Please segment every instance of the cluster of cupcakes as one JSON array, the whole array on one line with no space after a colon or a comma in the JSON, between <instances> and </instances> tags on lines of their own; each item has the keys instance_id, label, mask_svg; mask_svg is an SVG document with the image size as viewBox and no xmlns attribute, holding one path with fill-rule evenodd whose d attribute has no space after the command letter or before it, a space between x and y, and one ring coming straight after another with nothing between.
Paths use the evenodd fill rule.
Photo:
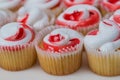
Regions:
<instances>
[{"instance_id":1,"label":"cluster of cupcakes","mask_svg":"<svg viewBox=\"0 0 120 80\"><path fill-rule=\"evenodd\" d=\"M64 75L72 73L76 71L81 68L82 62L82 53L86 51L90 69L94 72L100 75L109 76L113 76L120 75L119 63L120 59L120 0L1 0L0 3L0 67L7 70L12 71L17 71L29 68L35 63L38 57L39 62L42 69L46 72L50 74L57 75ZM109 14L109 17L104 17Z\"/></svg>"}]
</instances>

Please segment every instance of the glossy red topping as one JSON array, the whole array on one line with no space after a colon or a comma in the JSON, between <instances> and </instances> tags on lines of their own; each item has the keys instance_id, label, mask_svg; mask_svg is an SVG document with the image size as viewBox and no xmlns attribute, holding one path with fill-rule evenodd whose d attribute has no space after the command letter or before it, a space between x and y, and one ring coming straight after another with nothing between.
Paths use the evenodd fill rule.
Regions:
<instances>
[{"instance_id":1,"label":"glossy red topping","mask_svg":"<svg viewBox=\"0 0 120 80\"><path fill-rule=\"evenodd\" d=\"M98 30L93 30L89 32L88 35L97 35Z\"/></svg>"},{"instance_id":2,"label":"glossy red topping","mask_svg":"<svg viewBox=\"0 0 120 80\"><path fill-rule=\"evenodd\" d=\"M107 25L111 26L113 25L105 21L102 22Z\"/></svg>"},{"instance_id":3,"label":"glossy red topping","mask_svg":"<svg viewBox=\"0 0 120 80\"><path fill-rule=\"evenodd\" d=\"M84 13L77 11L74 12L70 14L65 13L67 14L64 14L63 18L68 21L76 21L77 23L78 24L74 24L76 25L72 27L76 29L77 28L79 27L77 26L82 27L87 27L91 25L95 24L99 22L100 17L98 13L99 12L97 12L94 10L90 10L89 13L90 14L89 18L85 19L81 19L81 15ZM56 20L56 23L59 25L67 26L71 26L70 23L68 24L65 22L59 21L61 20Z\"/></svg>"},{"instance_id":4,"label":"glossy red topping","mask_svg":"<svg viewBox=\"0 0 120 80\"><path fill-rule=\"evenodd\" d=\"M43 42L43 46L45 50L51 50L51 47L53 51L59 52L59 50L60 50L73 47L80 43L80 40L76 38L72 39L71 38L68 42L68 44L59 46L56 46L48 44L45 42ZM62 40L65 38L59 34L55 35L51 35L49 38L49 40L51 43L63 41Z\"/></svg>"},{"instance_id":5,"label":"glossy red topping","mask_svg":"<svg viewBox=\"0 0 120 80\"><path fill-rule=\"evenodd\" d=\"M108 9L110 11L114 11L118 9L120 9L120 4L115 4L118 2L120 2L120 0L108 0L108 3L107 0L105 0L107 1L103 0L102 5L102 7L104 7Z\"/></svg>"},{"instance_id":6,"label":"glossy red topping","mask_svg":"<svg viewBox=\"0 0 120 80\"><path fill-rule=\"evenodd\" d=\"M116 15L112 18L118 23L120 23L120 15Z\"/></svg>"},{"instance_id":7,"label":"glossy red topping","mask_svg":"<svg viewBox=\"0 0 120 80\"><path fill-rule=\"evenodd\" d=\"M25 23L26 23L28 19L29 15L30 14L26 14L24 18L22 19L20 19L22 20L18 22Z\"/></svg>"},{"instance_id":8,"label":"glossy red topping","mask_svg":"<svg viewBox=\"0 0 120 80\"><path fill-rule=\"evenodd\" d=\"M93 5L95 1L96 0L85 0L82 2L77 1L73 0L68 0L70 1L64 0L65 5L68 7L79 4L86 4Z\"/></svg>"}]
</instances>

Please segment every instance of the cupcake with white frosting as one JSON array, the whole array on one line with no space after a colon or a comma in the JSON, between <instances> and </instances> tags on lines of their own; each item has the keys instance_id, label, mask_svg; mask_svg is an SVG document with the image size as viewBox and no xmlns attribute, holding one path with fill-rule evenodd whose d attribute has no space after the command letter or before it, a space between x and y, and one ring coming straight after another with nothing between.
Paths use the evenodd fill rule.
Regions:
<instances>
[{"instance_id":1,"label":"cupcake with white frosting","mask_svg":"<svg viewBox=\"0 0 120 80\"><path fill-rule=\"evenodd\" d=\"M81 53L83 45L83 38L82 34L79 33L71 29L65 28L60 28L53 26L51 27L49 27L39 32L37 36L36 42L37 42L35 46L36 46L37 53L41 68L46 72L50 74L57 75L64 75L72 73L76 71L80 68L81 64L82 57L82 53Z\"/></svg>"},{"instance_id":2,"label":"cupcake with white frosting","mask_svg":"<svg viewBox=\"0 0 120 80\"><path fill-rule=\"evenodd\" d=\"M118 9L120 9L120 0L101 0L100 7L101 12L104 17L106 14L108 14L112 13Z\"/></svg>"},{"instance_id":3,"label":"cupcake with white frosting","mask_svg":"<svg viewBox=\"0 0 120 80\"><path fill-rule=\"evenodd\" d=\"M14 13L8 10L4 9L0 9L0 27L8 23L16 21L17 16L16 13Z\"/></svg>"},{"instance_id":4,"label":"cupcake with white frosting","mask_svg":"<svg viewBox=\"0 0 120 80\"><path fill-rule=\"evenodd\" d=\"M20 8L18 12L18 16L17 21L20 22L27 24L31 26L37 31L39 31L44 28L50 25L54 24L55 16L51 13L49 11L49 13L42 10L36 7L30 8L29 8L24 7Z\"/></svg>"},{"instance_id":5,"label":"cupcake with white frosting","mask_svg":"<svg viewBox=\"0 0 120 80\"><path fill-rule=\"evenodd\" d=\"M30 7L28 8L35 7L39 7L41 9L46 10L50 10L54 13L53 14L57 16L62 10L61 1L62 0L27 0L25 4L23 5L26 7ZM31 6L31 4L33 5L35 6Z\"/></svg>"},{"instance_id":6,"label":"cupcake with white frosting","mask_svg":"<svg viewBox=\"0 0 120 80\"><path fill-rule=\"evenodd\" d=\"M24 0L0 0L0 9L8 9L12 11L17 11L19 7L23 4Z\"/></svg>"},{"instance_id":7,"label":"cupcake with white frosting","mask_svg":"<svg viewBox=\"0 0 120 80\"><path fill-rule=\"evenodd\" d=\"M94 30L88 33L84 39L85 50L86 48L88 58L89 66L93 72L94 72L101 75L107 76L111 76L120 75L120 70L119 66L120 67L119 63L120 59L120 28L114 21L108 20L105 20L101 21L99 26L99 30Z\"/></svg>"},{"instance_id":8,"label":"cupcake with white frosting","mask_svg":"<svg viewBox=\"0 0 120 80\"><path fill-rule=\"evenodd\" d=\"M77 5L70 7L64 11L64 12L59 15L56 21L57 26L58 25L61 25L63 28L64 26L78 31L83 33L84 34L85 34L92 29L94 29L98 27L98 24L101 19L101 15L98 9L92 6L88 5Z\"/></svg>"},{"instance_id":9,"label":"cupcake with white frosting","mask_svg":"<svg viewBox=\"0 0 120 80\"><path fill-rule=\"evenodd\" d=\"M4 69L12 71L22 70L30 67L35 63L36 59L36 55L34 47L34 42L35 34L33 30L27 25L22 23L14 22L13 23L9 23L5 25L0 28L0 66Z\"/></svg>"}]
</instances>

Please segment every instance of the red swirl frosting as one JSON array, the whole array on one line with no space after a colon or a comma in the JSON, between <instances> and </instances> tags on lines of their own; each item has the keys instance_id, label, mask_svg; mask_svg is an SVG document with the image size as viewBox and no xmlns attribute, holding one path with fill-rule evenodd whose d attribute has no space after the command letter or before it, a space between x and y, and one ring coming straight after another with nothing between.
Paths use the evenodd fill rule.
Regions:
<instances>
[{"instance_id":1,"label":"red swirl frosting","mask_svg":"<svg viewBox=\"0 0 120 80\"><path fill-rule=\"evenodd\" d=\"M45 50L57 52L64 52L67 51L65 52L69 51L76 50L76 46L80 44L81 40L79 39L81 38L80 34L75 31L74 31L70 29L60 28L61 29L57 29L53 31L49 34L46 36L45 37L43 40L43 46ZM72 36L71 34L72 32Z\"/></svg>"},{"instance_id":2,"label":"red swirl frosting","mask_svg":"<svg viewBox=\"0 0 120 80\"><path fill-rule=\"evenodd\" d=\"M102 7L103 7L107 10L112 12L118 9L120 9L120 0L103 0L101 3Z\"/></svg>"},{"instance_id":3,"label":"red swirl frosting","mask_svg":"<svg viewBox=\"0 0 120 80\"><path fill-rule=\"evenodd\" d=\"M95 10L97 9L93 7L88 5L75 5L77 6L73 6L69 8L60 15L57 19L56 23L59 25L65 26L69 26L73 28L74 29L78 28L78 26L81 27L89 27L91 25L97 24L100 20L101 17L98 10Z\"/></svg>"}]
</instances>

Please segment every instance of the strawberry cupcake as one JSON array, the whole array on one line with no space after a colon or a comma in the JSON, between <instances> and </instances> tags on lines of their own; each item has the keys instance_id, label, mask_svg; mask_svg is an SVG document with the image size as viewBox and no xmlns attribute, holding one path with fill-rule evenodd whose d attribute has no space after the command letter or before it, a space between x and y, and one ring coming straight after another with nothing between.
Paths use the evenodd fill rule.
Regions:
<instances>
[{"instance_id":1,"label":"strawberry cupcake","mask_svg":"<svg viewBox=\"0 0 120 80\"><path fill-rule=\"evenodd\" d=\"M2 9L0 9L0 27L8 23L16 21L17 15L14 13L8 10Z\"/></svg>"},{"instance_id":2,"label":"strawberry cupcake","mask_svg":"<svg viewBox=\"0 0 120 80\"><path fill-rule=\"evenodd\" d=\"M35 63L36 59L36 54L34 46L34 42L35 34L33 30L27 25L22 23L14 22L13 23L9 23L5 25L0 28L0 66L4 69L12 71L16 71L25 69L30 67Z\"/></svg>"},{"instance_id":3,"label":"strawberry cupcake","mask_svg":"<svg viewBox=\"0 0 120 80\"><path fill-rule=\"evenodd\" d=\"M24 0L0 0L0 9L8 9L12 11L17 11L19 7L23 4Z\"/></svg>"},{"instance_id":4,"label":"strawberry cupcake","mask_svg":"<svg viewBox=\"0 0 120 80\"><path fill-rule=\"evenodd\" d=\"M120 0L101 0L100 7L101 5L100 9L103 16L104 16L108 13L113 13L115 10L120 9Z\"/></svg>"},{"instance_id":5,"label":"strawberry cupcake","mask_svg":"<svg viewBox=\"0 0 120 80\"><path fill-rule=\"evenodd\" d=\"M39 7L41 9L46 10L50 10L54 13L53 14L57 16L62 10L61 1L62 0L27 0L24 6L27 7L31 8L32 7ZM31 6L31 4L33 5L35 6Z\"/></svg>"},{"instance_id":6,"label":"strawberry cupcake","mask_svg":"<svg viewBox=\"0 0 120 80\"><path fill-rule=\"evenodd\" d=\"M99 26L99 30L94 30L88 33L84 39L85 50L86 48L88 58L89 66L93 72L94 72L100 75L107 76L113 76L120 75L120 64L119 66L120 58L120 28L114 21L108 20L105 20L101 21Z\"/></svg>"},{"instance_id":7,"label":"strawberry cupcake","mask_svg":"<svg viewBox=\"0 0 120 80\"><path fill-rule=\"evenodd\" d=\"M75 5L82 4L86 4L98 7L99 0L63 0L65 7L69 7Z\"/></svg>"},{"instance_id":8,"label":"strawberry cupcake","mask_svg":"<svg viewBox=\"0 0 120 80\"><path fill-rule=\"evenodd\" d=\"M47 12L46 12L42 10L41 10L38 8L37 7L31 8L21 7L23 8L20 8L18 12L18 16L17 21L20 22L27 24L31 26L37 31L38 31L49 25L50 25L54 24L55 16L54 15L49 12L51 11Z\"/></svg>"},{"instance_id":9,"label":"strawberry cupcake","mask_svg":"<svg viewBox=\"0 0 120 80\"><path fill-rule=\"evenodd\" d=\"M77 5L70 7L67 9L57 17L56 23L57 25L61 25L63 27L67 27L78 31L83 33L84 35L89 31L92 29L94 29L98 27L98 24L101 19L101 15L98 9L92 6L88 5L84 5L80 4L82 5Z\"/></svg>"},{"instance_id":10,"label":"strawberry cupcake","mask_svg":"<svg viewBox=\"0 0 120 80\"><path fill-rule=\"evenodd\" d=\"M36 48L39 61L40 64L42 69L46 72L50 74L57 75L64 75L72 73L76 71L80 68L81 64L82 57L82 53L81 53L83 45L83 38L82 34L79 33L71 29L65 28L60 28L53 26L52 27L48 27L45 29L39 32L37 36L36 43Z\"/></svg>"}]
</instances>

